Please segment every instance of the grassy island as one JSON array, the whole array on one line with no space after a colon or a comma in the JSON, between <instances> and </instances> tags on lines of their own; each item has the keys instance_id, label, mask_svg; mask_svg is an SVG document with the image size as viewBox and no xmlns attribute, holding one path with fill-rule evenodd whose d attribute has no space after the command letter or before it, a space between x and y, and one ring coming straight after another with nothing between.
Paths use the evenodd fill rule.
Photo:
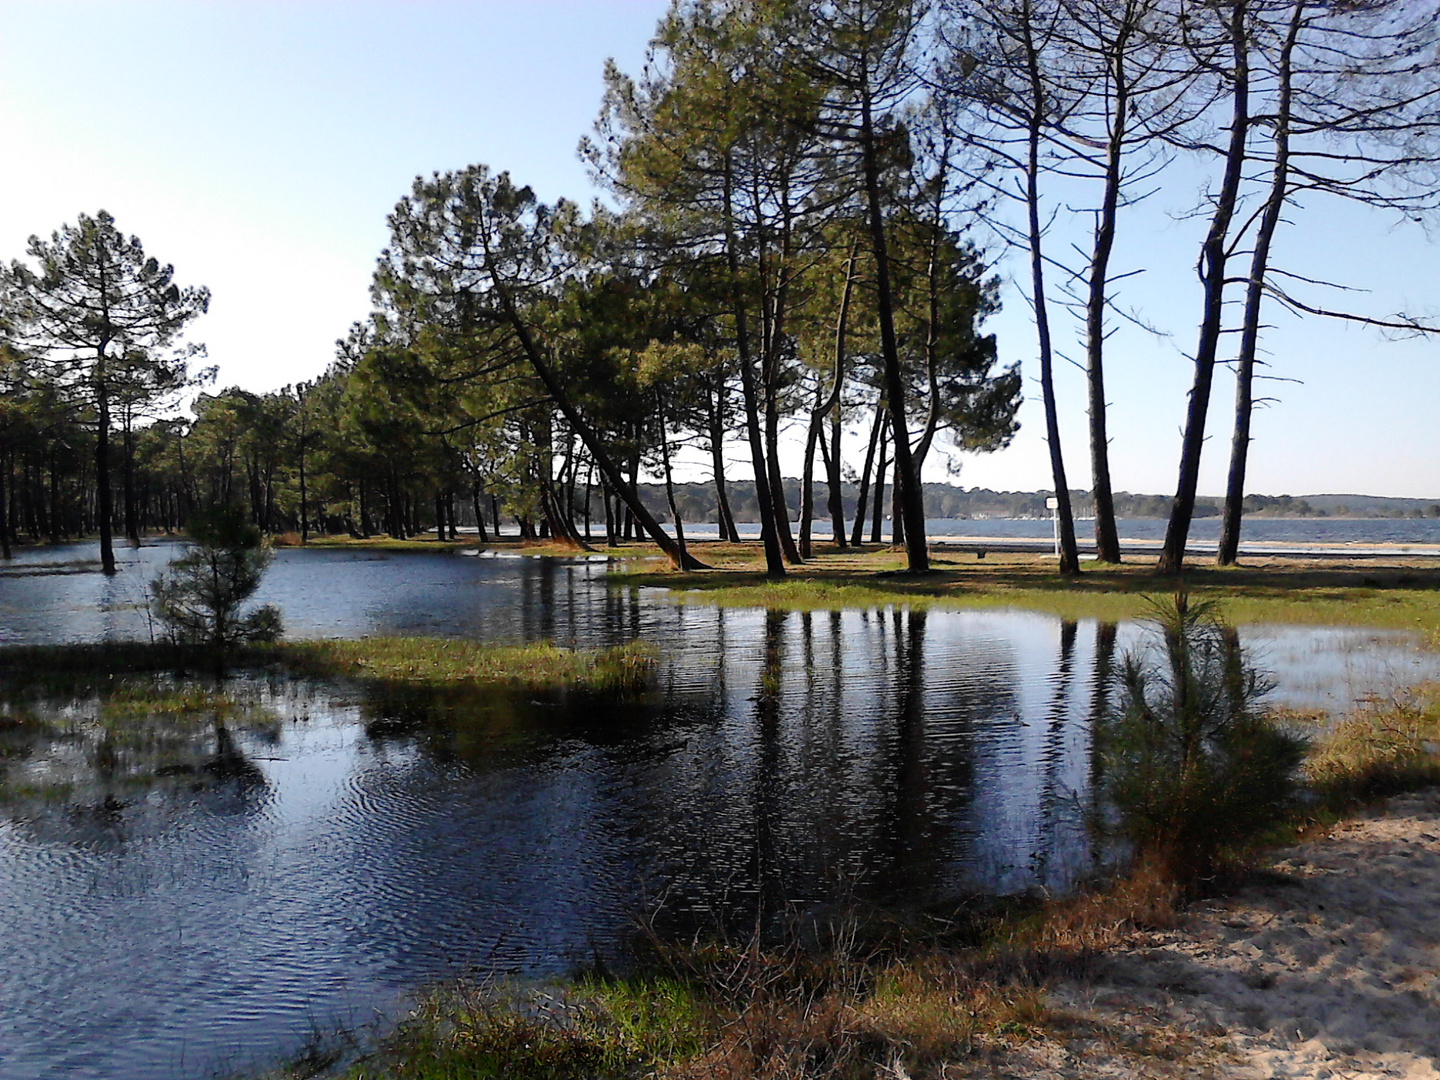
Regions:
<instances>
[{"instance_id":1,"label":"grassy island","mask_svg":"<svg viewBox=\"0 0 1440 1080\"><path fill-rule=\"evenodd\" d=\"M1194 565L1180 579L1155 574L1148 556L1126 564L1088 563L1080 576L1067 579L1056 572L1053 558L1033 554L948 552L936 546L931 574L916 577L903 572L903 555L884 546L842 549L817 544L813 558L778 581L767 577L756 545L696 544L697 555L716 569L700 573L676 573L660 560L630 562L611 572L612 585L664 587L674 602L793 609L827 609L897 604L961 608L1005 607L1048 612L1066 618L1128 619L1146 613L1150 597L1168 595L1181 583L1193 597L1215 601L1226 620L1236 624L1277 623L1368 626L1416 631L1440 644L1440 551L1433 557L1398 556L1382 559L1269 559L1234 568Z\"/></svg>"},{"instance_id":2,"label":"grassy island","mask_svg":"<svg viewBox=\"0 0 1440 1080\"><path fill-rule=\"evenodd\" d=\"M659 655L653 647L640 643L597 649L568 649L549 643L509 645L419 637L298 640L243 646L232 650L224 660L228 670L277 670L301 677L348 677L374 682L440 686L464 684L528 691L556 690L623 691L643 687L652 675ZM0 648L0 683L10 687L24 686L77 691L149 674L213 672L216 656L206 649L165 643L120 642Z\"/></svg>"}]
</instances>

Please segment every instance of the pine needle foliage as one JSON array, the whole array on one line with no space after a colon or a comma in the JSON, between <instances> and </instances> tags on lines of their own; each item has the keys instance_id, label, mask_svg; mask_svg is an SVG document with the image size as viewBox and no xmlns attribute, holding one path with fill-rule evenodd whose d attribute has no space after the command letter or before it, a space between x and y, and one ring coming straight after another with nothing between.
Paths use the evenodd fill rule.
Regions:
<instances>
[{"instance_id":1,"label":"pine needle foliage","mask_svg":"<svg viewBox=\"0 0 1440 1080\"><path fill-rule=\"evenodd\" d=\"M273 641L281 635L282 625L279 610L268 604L241 615L241 607L255 593L274 554L257 529L237 508L217 507L199 511L186 527L191 543L184 555L170 562L169 569L151 582L152 610L176 643L205 645L221 651L246 642Z\"/></svg>"},{"instance_id":2,"label":"pine needle foliage","mask_svg":"<svg viewBox=\"0 0 1440 1080\"><path fill-rule=\"evenodd\" d=\"M1155 604L1151 624L1159 640L1158 648L1128 653L1117 672L1118 693L1103 735L1107 800L1118 816L1118 829L1142 855L1160 859L1180 882L1191 882L1212 875L1228 856L1283 822L1299 791L1299 771L1307 746L1305 740L1276 726L1262 703L1274 683L1250 664L1233 629L1221 623L1210 603L1194 603L1181 591L1172 600Z\"/></svg>"}]
</instances>

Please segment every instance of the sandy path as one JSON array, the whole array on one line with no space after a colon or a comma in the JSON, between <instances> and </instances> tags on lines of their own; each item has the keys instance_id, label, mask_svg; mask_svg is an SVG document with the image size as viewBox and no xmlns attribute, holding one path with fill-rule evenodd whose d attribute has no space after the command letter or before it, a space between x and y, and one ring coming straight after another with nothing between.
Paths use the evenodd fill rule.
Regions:
<instances>
[{"instance_id":1,"label":"sandy path","mask_svg":"<svg viewBox=\"0 0 1440 1080\"><path fill-rule=\"evenodd\" d=\"M1069 1019L1066 1036L1016 1048L987 1063L987 1074L1042 1080L1061 1077L1168 1077L1303 1078L1440 1080L1440 791L1400 797L1338 828L1329 836L1278 852L1270 873L1236 895L1191 909L1175 929L1147 933L1093 963L1085 979L1055 986L1050 1002Z\"/></svg>"}]
</instances>

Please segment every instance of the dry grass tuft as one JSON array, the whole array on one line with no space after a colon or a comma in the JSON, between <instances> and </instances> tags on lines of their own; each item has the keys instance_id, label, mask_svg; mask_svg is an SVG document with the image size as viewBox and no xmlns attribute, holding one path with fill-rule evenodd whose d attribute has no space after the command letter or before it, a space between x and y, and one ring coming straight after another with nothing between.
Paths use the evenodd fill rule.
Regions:
<instances>
[{"instance_id":1,"label":"dry grass tuft","mask_svg":"<svg viewBox=\"0 0 1440 1080\"><path fill-rule=\"evenodd\" d=\"M1021 925L1000 943L1001 956L1040 958L1046 962L1071 961L1098 953L1124 942L1138 930L1162 929L1175 925L1183 891L1165 860L1154 855L1139 859L1127 874L1104 889L1087 889L1072 898L1051 903L1038 917Z\"/></svg>"},{"instance_id":2,"label":"dry grass tuft","mask_svg":"<svg viewBox=\"0 0 1440 1080\"><path fill-rule=\"evenodd\" d=\"M1336 811L1352 804L1440 782L1440 685L1431 684L1382 700L1370 701L1317 742L1305 765L1305 774L1326 806Z\"/></svg>"}]
</instances>

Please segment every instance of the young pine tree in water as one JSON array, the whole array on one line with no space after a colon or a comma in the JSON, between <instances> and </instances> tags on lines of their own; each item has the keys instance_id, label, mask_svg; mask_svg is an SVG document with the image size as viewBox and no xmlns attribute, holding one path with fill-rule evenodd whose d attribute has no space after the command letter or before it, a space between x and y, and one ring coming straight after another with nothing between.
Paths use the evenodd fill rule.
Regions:
<instances>
[{"instance_id":1,"label":"young pine tree in water","mask_svg":"<svg viewBox=\"0 0 1440 1080\"><path fill-rule=\"evenodd\" d=\"M238 643L275 640L282 632L281 615L273 605L260 606L242 615L240 609L258 587L273 554L259 532L237 508L217 507L198 512L186 527L191 542L184 555L170 562L168 570L151 582L152 610L176 642L223 650Z\"/></svg>"},{"instance_id":2,"label":"young pine tree in water","mask_svg":"<svg viewBox=\"0 0 1440 1080\"><path fill-rule=\"evenodd\" d=\"M1121 831L1141 854L1157 856L1181 879L1195 879L1212 874L1225 856L1279 823L1298 791L1298 769L1305 752L1305 740L1274 725L1261 702L1274 683L1250 665L1234 631L1220 623L1211 604L1191 602L1183 592L1157 606L1153 622L1159 641L1158 648L1127 654L1116 677L1119 691L1105 733L1107 792Z\"/></svg>"}]
</instances>

